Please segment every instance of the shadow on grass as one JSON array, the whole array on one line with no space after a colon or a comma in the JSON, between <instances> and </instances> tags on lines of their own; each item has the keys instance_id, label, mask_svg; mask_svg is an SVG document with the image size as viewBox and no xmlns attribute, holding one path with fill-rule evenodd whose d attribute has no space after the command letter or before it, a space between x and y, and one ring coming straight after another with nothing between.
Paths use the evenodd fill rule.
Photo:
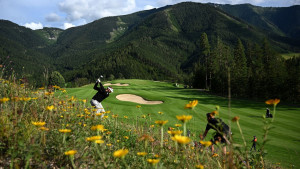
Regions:
<instances>
[{"instance_id":1,"label":"shadow on grass","mask_svg":"<svg viewBox=\"0 0 300 169\"><path fill-rule=\"evenodd\" d=\"M258 118L262 118L262 116L249 116L247 117Z\"/></svg>"}]
</instances>

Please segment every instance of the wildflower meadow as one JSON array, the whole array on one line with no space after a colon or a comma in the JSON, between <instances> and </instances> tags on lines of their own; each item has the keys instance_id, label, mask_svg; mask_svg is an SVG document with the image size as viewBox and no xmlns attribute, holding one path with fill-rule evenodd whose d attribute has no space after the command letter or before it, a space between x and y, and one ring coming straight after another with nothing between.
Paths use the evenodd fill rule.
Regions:
<instances>
[{"instance_id":1,"label":"wildflower meadow","mask_svg":"<svg viewBox=\"0 0 300 169\"><path fill-rule=\"evenodd\" d=\"M11 76L9 79L0 79L0 168L152 168L287 168L300 167L298 162L300 149L295 140L299 140L298 126L297 125L300 115L296 114L300 109L292 106L281 106L282 102L276 98L272 98L262 101L232 100L232 106L228 107L226 98L209 95L204 92L193 89L175 88L171 83L142 80L121 80L112 82L130 83L127 87L114 86L115 91L103 104L106 110L103 117L101 113L96 114L96 110L89 102L94 93L91 84L80 88L66 89L56 86L49 88L42 87L37 89L32 88ZM207 122L204 115L210 112L223 119L231 128L233 134L230 138L226 153L221 152L223 144L211 142L213 131L209 133L205 140L201 140L199 135L203 133ZM127 93L139 95L149 100L162 100L163 104L153 105L145 105L132 102L126 102L116 99L116 95ZM256 151L250 151L252 135L256 135L259 139ZM274 118L270 119L264 117L265 107L270 107ZM215 149L213 153L209 147L214 144Z\"/></svg>"}]
</instances>

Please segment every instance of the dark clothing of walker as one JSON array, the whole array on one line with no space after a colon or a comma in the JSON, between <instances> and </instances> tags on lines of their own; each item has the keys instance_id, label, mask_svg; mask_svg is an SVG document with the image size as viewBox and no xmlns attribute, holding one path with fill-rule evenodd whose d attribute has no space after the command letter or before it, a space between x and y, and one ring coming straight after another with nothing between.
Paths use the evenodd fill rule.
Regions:
<instances>
[{"instance_id":1,"label":"dark clothing of walker","mask_svg":"<svg viewBox=\"0 0 300 169\"><path fill-rule=\"evenodd\" d=\"M229 126L223 122L220 118L211 118L208 123L205 130L207 131L211 129L215 130L216 131L216 135L215 133L213 143L219 142L224 143L226 143L226 141L223 136L225 135L228 139L230 135L231 134Z\"/></svg>"},{"instance_id":2,"label":"dark clothing of walker","mask_svg":"<svg viewBox=\"0 0 300 169\"><path fill-rule=\"evenodd\" d=\"M256 146L257 138L255 136L252 141L252 146L250 150L250 152L253 148L256 152Z\"/></svg>"},{"instance_id":3,"label":"dark clothing of walker","mask_svg":"<svg viewBox=\"0 0 300 169\"><path fill-rule=\"evenodd\" d=\"M99 101L97 102L102 102L103 100L109 96L109 94L103 86L101 82L99 83L100 85L100 87L98 87L98 83L95 83L94 87L93 89L98 91L93 97L92 99L95 100Z\"/></svg>"},{"instance_id":4,"label":"dark clothing of walker","mask_svg":"<svg viewBox=\"0 0 300 169\"><path fill-rule=\"evenodd\" d=\"M267 108L266 113L266 118L272 118L273 117L271 113L270 112L269 108Z\"/></svg>"},{"instance_id":5,"label":"dark clothing of walker","mask_svg":"<svg viewBox=\"0 0 300 169\"><path fill-rule=\"evenodd\" d=\"M104 88L101 82L98 82L96 82L93 89L98 91L93 97L90 103L91 103L92 106L96 106L94 107L97 108L97 112L95 113L98 113L105 112L105 111L101 103L103 100L109 96L109 92ZM100 87L96 86L98 85L98 83L100 84ZM103 114L102 113L101 118L105 115Z\"/></svg>"}]
</instances>

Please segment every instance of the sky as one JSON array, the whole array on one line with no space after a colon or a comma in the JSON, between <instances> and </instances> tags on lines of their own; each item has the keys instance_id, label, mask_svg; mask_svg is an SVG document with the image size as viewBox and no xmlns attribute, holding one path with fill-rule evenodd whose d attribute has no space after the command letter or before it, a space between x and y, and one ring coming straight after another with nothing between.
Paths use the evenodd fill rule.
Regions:
<instances>
[{"instance_id":1,"label":"sky","mask_svg":"<svg viewBox=\"0 0 300 169\"><path fill-rule=\"evenodd\" d=\"M104 17L130 14L139 11L162 7L168 5L173 5L182 2L186 2L183 0L0 0L0 19L11 21L21 26L25 26L34 30L43 28L44 27L52 27L64 29L67 29L71 27L83 25ZM253 5L265 7L286 7L294 5L300 5L300 0L189 0L189 1L201 3L235 4L249 3Z\"/></svg>"}]
</instances>

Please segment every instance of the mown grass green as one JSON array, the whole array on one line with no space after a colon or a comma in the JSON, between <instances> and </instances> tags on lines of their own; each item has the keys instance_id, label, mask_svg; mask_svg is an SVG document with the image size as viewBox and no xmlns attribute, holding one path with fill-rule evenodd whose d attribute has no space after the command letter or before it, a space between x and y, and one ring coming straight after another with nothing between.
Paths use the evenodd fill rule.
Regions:
<instances>
[{"instance_id":1,"label":"mown grass green","mask_svg":"<svg viewBox=\"0 0 300 169\"><path fill-rule=\"evenodd\" d=\"M299 57L300 55L300 53L284 53L286 54L282 54L282 57L285 59L289 59L293 57Z\"/></svg>"},{"instance_id":2,"label":"mown grass green","mask_svg":"<svg viewBox=\"0 0 300 169\"><path fill-rule=\"evenodd\" d=\"M112 84L117 83L126 83L130 86L113 86L114 92L102 103L105 109L119 115L119 117L127 116L133 120L142 115L150 115L153 120L169 120L166 127L174 127L174 124L181 123L176 119L176 115L188 114L194 117L187 125L188 130L190 130L192 139L196 141L200 140L198 136L204 131L206 124L205 114L214 110L217 105L221 107L219 116L227 123L232 126L233 138L235 142L242 144L242 138L236 124L230 121L235 115L240 117L240 124L249 150L252 144L251 141L255 134L258 139L258 150L262 143L263 137L263 116L267 107L270 107L272 114L272 107L264 103L264 101L257 101L232 99L230 113L228 107L228 98L211 95L197 89L184 89L182 85L179 88L175 87L171 83L131 79L133 80L119 80L111 81ZM267 151L266 159L272 162L287 168L293 166L296 168L300 167L299 155L300 149L299 143L300 141L299 125L300 115L300 108L296 106L288 106L283 103L277 104L276 117L268 136L268 141L265 148ZM93 84L77 88L67 89L67 96L76 96L77 98L90 100L96 92L93 88ZM115 98L120 94L133 94L138 95L147 100L160 100L164 102L163 104L153 105L145 105L132 102L121 101ZM198 100L199 103L194 110L184 109L185 104L193 100ZM214 131L209 131L206 141L210 139ZM137 105L141 105L140 109L135 108ZM128 123L135 123L131 119ZM160 115L158 112L164 112Z\"/></svg>"}]
</instances>

